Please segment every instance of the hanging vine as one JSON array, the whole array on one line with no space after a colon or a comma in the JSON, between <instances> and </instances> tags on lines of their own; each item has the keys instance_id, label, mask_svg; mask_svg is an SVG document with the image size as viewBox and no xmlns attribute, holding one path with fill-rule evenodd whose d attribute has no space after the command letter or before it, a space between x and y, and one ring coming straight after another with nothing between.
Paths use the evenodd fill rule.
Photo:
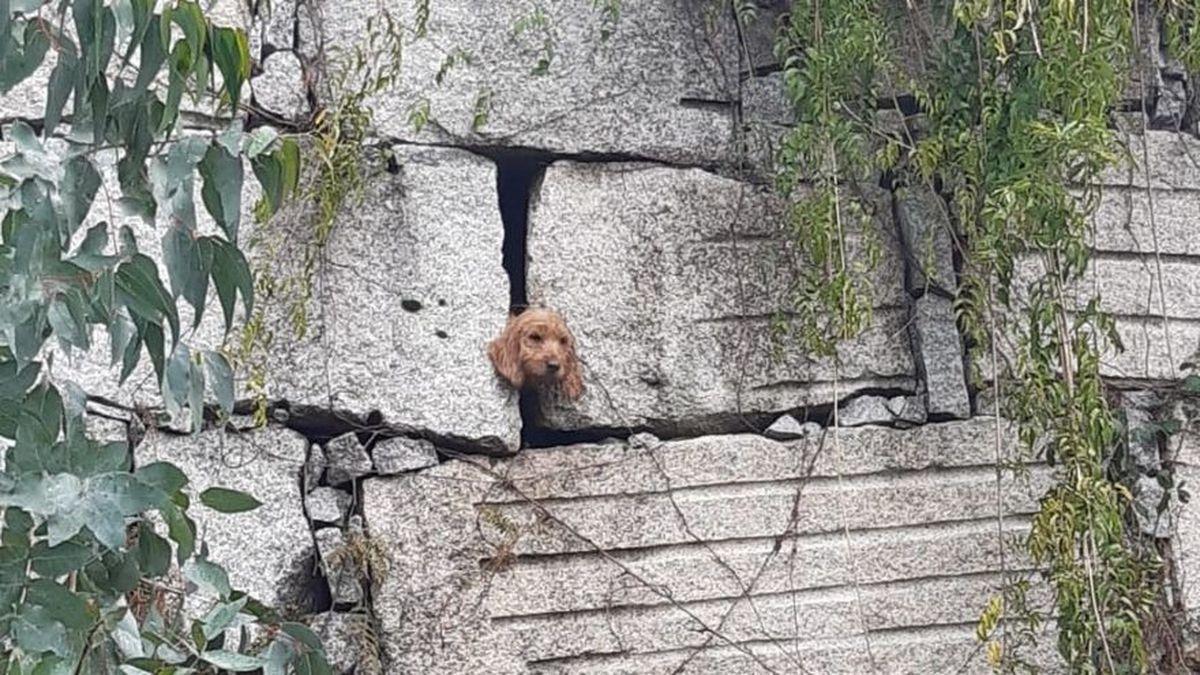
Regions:
<instances>
[{"instance_id":1,"label":"hanging vine","mask_svg":"<svg viewBox=\"0 0 1200 675\"><path fill-rule=\"evenodd\" d=\"M948 198L961 269L956 308L960 325L980 357L996 346L1006 357L998 372L986 373L1003 389L1002 414L1016 422L1026 459L1041 458L1054 469L1054 483L1041 498L1024 546L1053 589L1059 653L1074 672L1146 672L1151 662L1144 628L1163 592L1155 549L1138 544L1132 531L1131 493L1109 462L1119 446L1119 426L1107 400L1100 356L1122 348L1113 319L1080 289L1092 255L1088 219L1098 203L1100 174L1124 158L1112 115L1121 99L1134 49L1131 0L957 0L941 8L947 32L931 48L925 77L909 84L922 114L918 132L882 129L872 118L880 81L898 77L888 62L893 43L876 3L847 0L795 0L777 43L797 124L779 153L779 182L786 196L804 192L792 212L795 242L814 263L795 293L801 343L815 353L832 354L831 341L856 335L870 321L870 288L859 265L846 255L848 220L863 212L853 186L875 183L878 170L888 168L897 181L937 185ZM979 632L993 666L1008 673L1027 666L1014 648L1027 640L1003 641L995 633L1005 622L1024 626L1022 636L1033 635L1044 617L1026 607L1024 581L986 607ZM1161 2L1169 45L1190 68L1198 58L1195 2ZM1004 326L1002 345L992 327Z\"/></svg>"}]
</instances>

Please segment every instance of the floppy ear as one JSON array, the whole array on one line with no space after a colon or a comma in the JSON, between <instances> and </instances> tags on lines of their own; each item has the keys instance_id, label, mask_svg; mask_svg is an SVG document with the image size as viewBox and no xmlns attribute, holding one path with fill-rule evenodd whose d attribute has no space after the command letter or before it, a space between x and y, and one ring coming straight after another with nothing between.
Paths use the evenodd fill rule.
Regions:
<instances>
[{"instance_id":1,"label":"floppy ear","mask_svg":"<svg viewBox=\"0 0 1200 675\"><path fill-rule=\"evenodd\" d=\"M581 365L572 342L567 357L562 365L563 369L561 380L562 392L568 400L578 400L582 394L584 389L582 378Z\"/></svg>"},{"instance_id":2,"label":"floppy ear","mask_svg":"<svg viewBox=\"0 0 1200 675\"><path fill-rule=\"evenodd\" d=\"M510 318L500 336L489 343L488 348L488 355L497 373L513 387L519 389L524 386L524 375L520 362L519 331L515 329L516 322Z\"/></svg>"}]
</instances>

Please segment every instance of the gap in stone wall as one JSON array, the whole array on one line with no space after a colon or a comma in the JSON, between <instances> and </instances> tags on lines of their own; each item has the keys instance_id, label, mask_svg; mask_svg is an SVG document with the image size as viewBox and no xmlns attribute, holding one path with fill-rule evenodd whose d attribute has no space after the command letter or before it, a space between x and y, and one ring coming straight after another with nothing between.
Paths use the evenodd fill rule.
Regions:
<instances>
[{"instance_id":1,"label":"gap in stone wall","mask_svg":"<svg viewBox=\"0 0 1200 675\"><path fill-rule=\"evenodd\" d=\"M537 188L546 167L553 160L548 154L535 151L513 150L503 150L489 154L497 167L497 192L504 232L502 251L503 266L508 276L510 285L510 310L521 310L528 305L526 280L528 211L532 192Z\"/></svg>"}]
</instances>

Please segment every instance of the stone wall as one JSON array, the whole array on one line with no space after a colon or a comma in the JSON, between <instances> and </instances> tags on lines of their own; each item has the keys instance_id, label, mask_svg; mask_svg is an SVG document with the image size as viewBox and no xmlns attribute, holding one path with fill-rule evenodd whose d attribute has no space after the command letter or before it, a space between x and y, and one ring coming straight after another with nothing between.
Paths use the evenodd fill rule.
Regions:
<instances>
[{"instance_id":1,"label":"stone wall","mask_svg":"<svg viewBox=\"0 0 1200 675\"><path fill-rule=\"evenodd\" d=\"M614 36L602 42L592 2L559 3L553 14L555 56L546 75L530 75L541 39L513 35L512 25L536 3L434 0L429 37L406 51L404 77L374 98L373 144L392 159L370 175L363 198L338 217L317 274L308 335L297 340L280 324L270 367L270 424L267 429L208 430L193 438L143 426L120 406L156 403L144 374L120 389L103 356L57 367L115 403L105 415L130 418L116 429L140 439L138 462L169 459L188 469L198 490L212 483L250 490L265 504L251 516L211 517L201 525L212 554L228 563L234 584L309 620L325 636L341 672L733 672L891 673L988 672L974 629L980 612L1006 575L1037 577L1016 546L1050 477L1046 467L1030 464L1029 481L1014 481L996 465L1018 457L1015 437L968 384L963 344L948 297L956 274L940 195L883 181L864 196L883 256L875 272L874 325L832 360L773 350L768 334L798 261L788 245L782 205L767 187L769 148L790 119L770 47L770 22L787 3L766 3L741 46L731 17L690 0L626 2ZM1123 392L1175 381L1200 340L1200 145L1190 133L1158 130L1182 122L1188 82L1155 51L1139 71L1151 115L1130 125L1131 164L1107 175L1095 225L1094 282L1128 349L1105 359L1105 375ZM300 122L331 97L327 84L338 53L361 38L377 3L278 0L267 17L222 0L217 16L249 29L256 62L252 101L275 118ZM525 405L496 378L483 352L513 302L545 303L563 313L577 337L588 390L580 402ZM1145 528L1175 551L1184 608L1200 609L1200 526L1185 508ZM1165 457L1148 448L1141 501L1154 500L1155 468L1176 461L1183 476L1198 472L1188 443ZM276 225L285 267L307 221L295 212ZM434 85L440 63L462 45L476 57ZM4 119L37 117L24 96L0 104ZM223 338L210 315L193 339L215 345ZM408 123L410 111L427 103L433 120L418 131ZM487 92L487 123L473 130L473 109ZM1052 634L1032 658L1054 667ZM1131 415L1162 403L1131 397ZM395 9L411 25L411 2Z\"/></svg>"}]
</instances>

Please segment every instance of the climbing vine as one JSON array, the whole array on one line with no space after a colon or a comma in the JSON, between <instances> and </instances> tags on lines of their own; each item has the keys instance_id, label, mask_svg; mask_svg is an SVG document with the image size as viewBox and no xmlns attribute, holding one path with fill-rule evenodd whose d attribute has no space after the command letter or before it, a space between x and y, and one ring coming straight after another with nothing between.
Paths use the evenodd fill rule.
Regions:
<instances>
[{"instance_id":1,"label":"climbing vine","mask_svg":"<svg viewBox=\"0 0 1200 675\"><path fill-rule=\"evenodd\" d=\"M1101 356L1122 347L1113 321L1082 288L1091 257L1088 219L1099 199L1099 174L1125 157L1112 117L1126 83L1134 52L1134 5L1128 0L960 0L930 7L930 25L947 27L929 46L923 76L907 82L889 60L895 45L876 3L847 0L795 0L777 43L796 122L779 155L779 176L786 195L804 191L792 211L795 242L814 263L795 293L802 343L816 353L830 353L829 341L857 335L870 319L870 290L860 267L848 253L851 225L865 204L852 188L876 184L881 169L894 181L936 188L947 198L952 238L961 261L956 312L979 364L994 349L1005 357L997 372L987 373L1003 395L1003 413L1016 422L1023 448L1053 467L1054 483L1041 498L1024 546L1053 589L1059 653L1074 672L1144 672L1152 666L1144 627L1162 593L1157 553L1135 541L1130 491L1111 461L1120 444L1119 426L1107 398L1100 368ZM1026 666L1015 646L1036 639L1036 628L1045 617L1028 609L1026 582L1018 581L985 609L979 632L993 666L1007 673ZM900 130L884 128L873 119L882 83L901 84L914 93L921 120ZM1161 2L1170 47L1188 64L1197 59L1194 3ZM1007 640L1008 623L1032 640Z\"/></svg>"}]
</instances>

